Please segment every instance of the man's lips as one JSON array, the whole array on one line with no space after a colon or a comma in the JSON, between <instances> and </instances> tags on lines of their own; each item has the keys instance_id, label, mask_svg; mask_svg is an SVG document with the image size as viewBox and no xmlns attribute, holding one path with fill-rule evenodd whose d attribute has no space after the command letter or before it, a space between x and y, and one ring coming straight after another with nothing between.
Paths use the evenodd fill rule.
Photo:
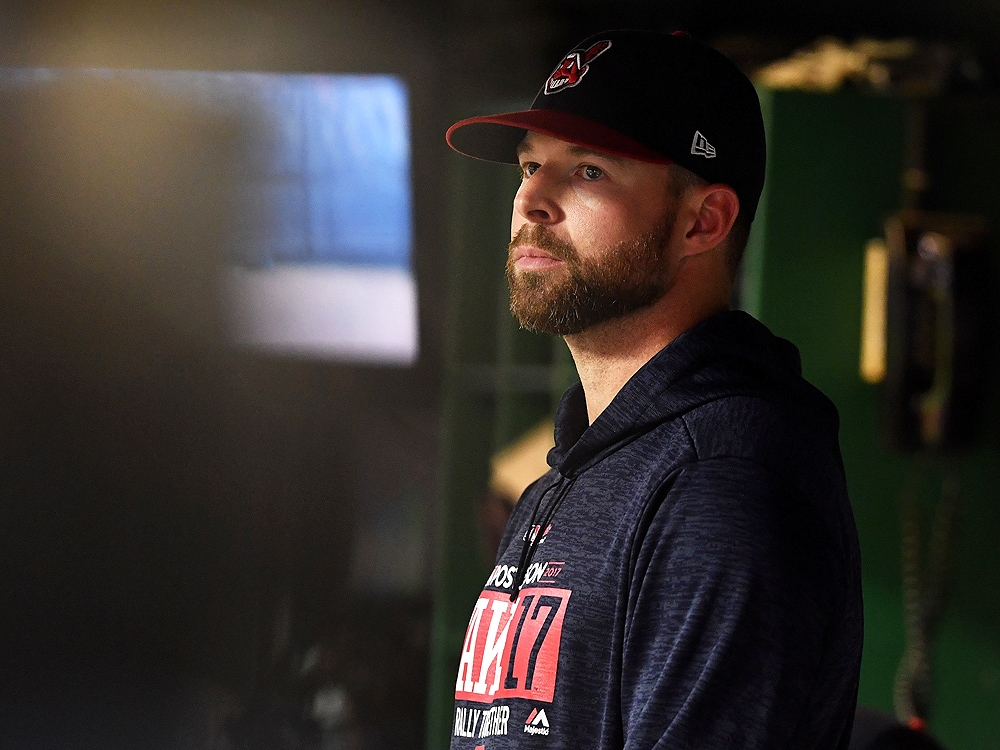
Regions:
<instances>
[{"instance_id":1,"label":"man's lips","mask_svg":"<svg viewBox=\"0 0 1000 750\"><path fill-rule=\"evenodd\" d=\"M517 268L525 270L540 270L560 265L564 262L550 253L528 244L522 244L513 248L511 252L511 260Z\"/></svg>"}]
</instances>

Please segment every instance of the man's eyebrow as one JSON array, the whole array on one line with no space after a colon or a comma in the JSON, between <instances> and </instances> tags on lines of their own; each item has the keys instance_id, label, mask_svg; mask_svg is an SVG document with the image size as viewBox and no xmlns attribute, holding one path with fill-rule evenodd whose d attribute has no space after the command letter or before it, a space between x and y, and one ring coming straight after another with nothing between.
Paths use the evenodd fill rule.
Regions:
<instances>
[{"instance_id":1,"label":"man's eyebrow","mask_svg":"<svg viewBox=\"0 0 1000 750\"><path fill-rule=\"evenodd\" d=\"M624 164L625 158L577 145L571 145L568 149L570 153L576 156L592 156L608 160L616 164ZM520 158L532 151L531 146L525 141L521 141L516 148L516 154Z\"/></svg>"},{"instance_id":2,"label":"man's eyebrow","mask_svg":"<svg viewBox=\"0 0 1000 750\"><path fill-rule=\"evenodd\" d=\"M624 158L608 153L587 148L582 146L572 145L568 150L573 154L579 156L593 156L608 160L619 165L625 162Z\"/></svg>"}]
</instances>

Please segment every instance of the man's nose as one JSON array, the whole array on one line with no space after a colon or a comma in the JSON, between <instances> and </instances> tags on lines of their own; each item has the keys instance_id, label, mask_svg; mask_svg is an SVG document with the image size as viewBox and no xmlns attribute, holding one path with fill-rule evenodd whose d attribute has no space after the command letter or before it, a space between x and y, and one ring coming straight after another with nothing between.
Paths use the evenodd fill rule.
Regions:
<instances>
[{"instance_id":1,"label":"man's nose","mask_svg":"<svg viewBox=\"0 0 1000 750\"><path fill-rule=\"evenodd\" d=\"M563 220L564 214L559 201L559 183L542 167L523 180L514 200L514 206L515 212L528 222L539 224L554 224Z\"/></svg>"}]
</instances>

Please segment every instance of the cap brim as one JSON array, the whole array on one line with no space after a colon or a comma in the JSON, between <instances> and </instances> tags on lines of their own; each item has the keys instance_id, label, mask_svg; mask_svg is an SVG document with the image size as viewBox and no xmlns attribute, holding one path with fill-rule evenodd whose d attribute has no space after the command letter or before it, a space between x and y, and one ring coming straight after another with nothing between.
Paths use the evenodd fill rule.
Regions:
<instances>
[{"instance_id":1,"label":"cap brim","mask_svg":"<svg viewBox=\"0 0 1000 750\"><path fill-rule=\"evenodd\" d=\"M671 164L671 159L606 126L578 115L553 109L533 109L523 111L476 117L461 120L450 127L446 135L447 142L455 150L465 155L489 161L514 164L518 163L517 147L529 131L541 133L595 151L651 163Z\"/></svg>"}]
</instances>

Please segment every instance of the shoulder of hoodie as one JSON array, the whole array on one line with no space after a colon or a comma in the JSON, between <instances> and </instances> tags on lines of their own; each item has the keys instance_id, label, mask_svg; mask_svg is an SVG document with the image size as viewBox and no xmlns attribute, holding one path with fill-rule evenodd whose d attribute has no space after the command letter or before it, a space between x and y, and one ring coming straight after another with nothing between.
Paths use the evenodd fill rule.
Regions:
<instances>
[{"instance_id":1,"label":"shoulder of hoodie","mask_svg":"<svg viewBox=\"0 0 1000 750\"><path fill-rule=\"evenodd\" d=\"M845 549L846 510L849 506L835 429L827 420L792 400L757 394L732 394L710 400L662 424L662 428L675 434L684 432L685 460L662 468L657 490L647 496L635 538L654 542L674 537L661 528L650 535L650 525L709 529L711 536L732 539L751 528L764 539L767 532L797 524L812 529L807 537L826 549Z\"/></svg>"},{"instance_id":2,"label":"shoulder of hoodie","mask_svg":"<svg viewBox=\"0 0 1000 750\"><path fill-rule=\"evenodd\" d=\"M790 468L814 469L817 463L830 464L841 471L836 419L819 412L803 401L771 391L767 393L730 394L700 404L679 416L687 431L696 461L725 457L745 458L759 464L782 476L787 476Z\"/></svg>"},{"instance_id":3,"label":"shoulder of hoodie","mask_svg":"<svg viewBox=\"0 0 1000 750\"><path fill-rule=\"evenodd\" d=\"M691 467L699 464L730 465L736 474L755 471L751 467L758 466L762 477L771 476L772 487L783 487L787 497L808 498L806 505L811 506L839 536L848 525L849 505L836 425L794 399L760 395L729 395L700 405L678 417L686 429L692 458Z\"/></svg>"}]
</instances>

